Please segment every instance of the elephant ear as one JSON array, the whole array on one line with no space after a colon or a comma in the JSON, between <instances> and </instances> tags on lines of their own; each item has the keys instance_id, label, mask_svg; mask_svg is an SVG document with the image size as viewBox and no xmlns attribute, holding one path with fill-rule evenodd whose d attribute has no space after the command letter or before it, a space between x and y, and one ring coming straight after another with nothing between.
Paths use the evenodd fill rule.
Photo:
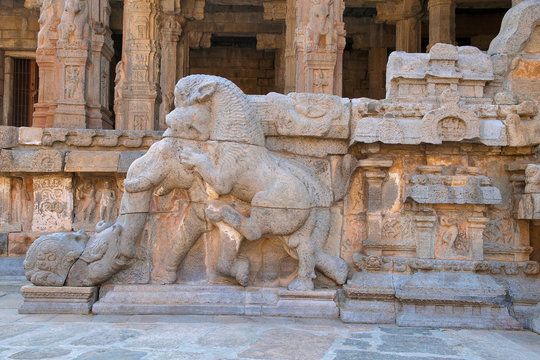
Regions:
<instances>
[{"instance_id":1,"label":"elephant ear","mask_svg":"<svg viewBox=\"0 0 540 360\"><path fill-rule=\"evenodd\" d=\"M200 85L193 96L193 101L196 102L202 102L206 101L213 95L216 90L216 82L208 82Z\"/></svg>"}]
</instances>

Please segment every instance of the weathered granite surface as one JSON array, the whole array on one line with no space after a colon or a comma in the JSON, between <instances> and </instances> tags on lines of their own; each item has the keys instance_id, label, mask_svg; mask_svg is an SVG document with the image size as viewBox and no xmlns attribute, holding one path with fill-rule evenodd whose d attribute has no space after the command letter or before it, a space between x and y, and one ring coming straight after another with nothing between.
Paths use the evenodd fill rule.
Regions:
<instances>
[{"instance_id":1,"label":"weathered granite surface","mask_svg":"<svg viewBox=\"0 0 540 360\"><path fill-rule=\"evenodd\" d=\"M335 303L343 320L351 322L385 322L401 324L495 328L532 327L537 295L539 272L538 172L540 136L537 92L523 90L538 77L532 70L538 54L535 17L539 3L527 0L511 9L490 52L444 44L432 45L428 54L393 53L388 64L388 94L385 100L345 99L331 94L273 93L263 96L247 96L232 82L215 76L193 75L181 79L174 89L174 109L161 119L167 127L164 133L138 130L85 130L50 128L0 128L0 233L7 233L7 254L27 254L26 272L36 286L103 286L103 296L95 306L96 311L122 311L122 304L135 294L129 313L160 312L162 300L185 296L187 304L175 304L170 311L230 311L215 296L214 287L226 286L235 313L249 313L254 299L245 300L253 286L271 297L256 304L257 312L297 316L335 315ZM135 129L158 120L147 116L153 92L140 98L128 93L118 107L127 109L121 126ZM118 79L117 91L126 91L135 79L127 62L125 79ZM314 300L321 292L338 293L335 302L326 295ZM315 300L321 307L320 314L308 310ZM151 294L153 288L168 294L163 299ZM128 54L137 54L140 49L130 48ZM150 89L157 79L147 79Z\"/></svg>"}]
</instances>

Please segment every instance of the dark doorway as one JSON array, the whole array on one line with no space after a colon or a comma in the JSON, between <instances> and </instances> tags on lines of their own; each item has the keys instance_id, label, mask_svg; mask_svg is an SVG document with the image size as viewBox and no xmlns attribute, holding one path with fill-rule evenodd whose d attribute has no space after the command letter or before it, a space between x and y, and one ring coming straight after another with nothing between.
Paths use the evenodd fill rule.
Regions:
<instances>
[{"instance_id":1,"label":"dark doorway","mask_svg":"<svg viewBox=\"0 0 540 360\"><path fill-rule=\"evenodd\" d=\"M13 58L13 79L11 116L8 125L13 126L31 126L34 105L37 101L38 91L38 68L34 59Z\"/></svg>"}]
</instances>

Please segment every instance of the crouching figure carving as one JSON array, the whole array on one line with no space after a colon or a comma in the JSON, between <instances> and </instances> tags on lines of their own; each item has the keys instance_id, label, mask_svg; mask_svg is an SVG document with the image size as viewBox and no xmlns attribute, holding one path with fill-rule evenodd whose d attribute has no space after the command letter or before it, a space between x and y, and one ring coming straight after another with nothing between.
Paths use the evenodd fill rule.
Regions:
<instances>
[{"instance_id":1,"label":"crouching figure carving","mask_svg":"<svg viewBox=\"0 0 540 360\"><path fill-rule=\"evenodd\" d=\"M299 260L297 276L288 286L290 290L312 290L317 269L339 284L344 284L348 274L348 267L343 259L325 253L323 249L330 231L330 208L332 193L308 167L271 152L265 146L265 139L261 122L255 116L248 98L235 84L220 77L204 75L192 75L180 80L175 89L175 109L166 117L168 127L163 139L152 146L146 154L131 165L125 183L125 192L119 217L114 224L97 224L100 228L90 239L86 234L57 235L58 239L76 237L79 245L68 257L69 266L63 266L61 276L50 276L56 281L33 281L49 277L32 275L36 269L45 270L56 266L31 259L47 257L37 241L27 256L27 277L37 285L59 285L64 278L66 285L85 286L98 284L106 280L116 272L128 266L135 253L136 240L142 233L152 194L164 195L177 188L188 190L191 203L183 224L182 236L174 242L173 248L166 256L164 273L154 275L153 282L175 283L177 269L196 240L213 225L219 230L219 252L217 270L224 275L235 279L242 285L248 285L250 263L237 255L242 240L255 241L264 237L277 236L283 240L288 253ZM247 203L250 211L242 213L235 208L233 201Z\"/></svg>"}]
</instances>

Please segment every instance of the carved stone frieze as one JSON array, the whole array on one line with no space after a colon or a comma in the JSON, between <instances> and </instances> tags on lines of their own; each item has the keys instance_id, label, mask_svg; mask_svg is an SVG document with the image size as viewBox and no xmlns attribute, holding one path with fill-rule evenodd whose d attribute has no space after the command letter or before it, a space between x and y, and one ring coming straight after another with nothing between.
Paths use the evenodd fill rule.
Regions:
<instances>
[{"instance_id":1,"label":"carved stone frieze","mask_svg":"<svg viewBox=\"0 0 540 360\"><path fill-rule=\"evenodd\" d=\"M71 189L71 177L61 177L54 175L45 175L43 176L37 176L33 178L34 204L34 210L32 226L33 231L47 232L72 230L73 195Z\"/></svg>"},{"instance_id":2,"label":"carved stone frieze","mask_svg":"<svg viewBox=\"0 0 540 360\"><path fill-rule=\"evenodd\" d=\"M502 200L500 190L493 186L491 181L487 176L477 175L476 169L458 168L453 169L454 174L442 173L450 169L444 169L440 166L425 166L419 168L420 174L411 175L406 197L420 204L476 204L480 205L499 204Z\"/></svg>"}]
</instances>

